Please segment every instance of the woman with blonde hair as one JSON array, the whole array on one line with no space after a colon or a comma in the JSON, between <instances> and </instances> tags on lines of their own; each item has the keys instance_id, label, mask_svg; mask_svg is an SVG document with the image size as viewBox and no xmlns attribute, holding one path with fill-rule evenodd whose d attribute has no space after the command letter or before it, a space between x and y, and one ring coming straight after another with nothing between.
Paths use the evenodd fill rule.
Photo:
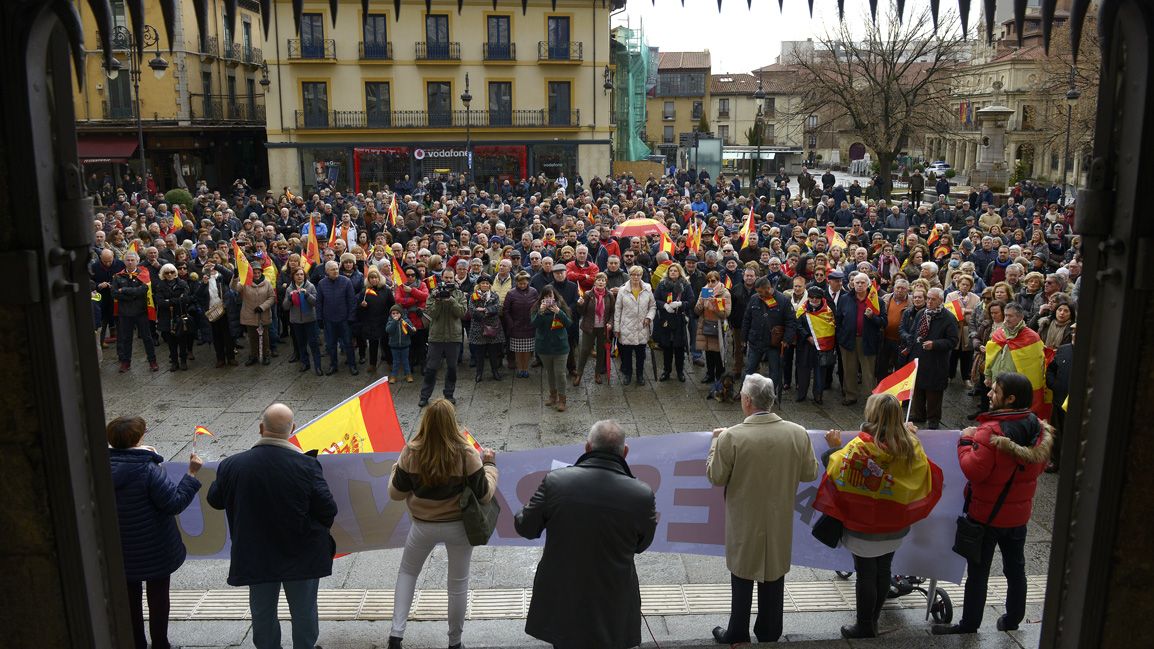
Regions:
<instances>
[{"instance_id":1,"label":"woman with blonde hair","mask_svg":"<svg viewBox=\"0 0 1154 649\"><path fill-rule=\"evenodd\" d=\"M470 563L472 551L461 516L459 501L463 489L470 489L482 504L493 499L498 479L494 450L486 449L477 450L467 442L457 422L454 406L446 399L437 399L425 409L417 431L398 456L389 481L388 493L392 500L404 500L412 519L395 585L392 624L388 642L389 649L400 649L420 572L433 547L444 543L448 562L447 579L448 603L448 644L451 649L460 647L467 602Z\"/></svg>"},{"instance_id":2,"label":"woman with blonde hair","mask_svg":"<svg viewBox=\"0 0 1154 649\"><path fill-rule=\"evenodd\" d=\"M913 524L929 515L942 495L943 475L940 468L928 459L916 435L916 426L904 421L903 409L895 396L883 393L870 396L866 403L861 433L843 446L841 430L829 430L825 436L830 448L822 457L827 468L813 507L827 516L841 522L843 528L839 543L852 553L856 574L856 624L840 628L844 638L876 637L881 610L889 591L893 556Z\"/></svg>"}]
</instances>

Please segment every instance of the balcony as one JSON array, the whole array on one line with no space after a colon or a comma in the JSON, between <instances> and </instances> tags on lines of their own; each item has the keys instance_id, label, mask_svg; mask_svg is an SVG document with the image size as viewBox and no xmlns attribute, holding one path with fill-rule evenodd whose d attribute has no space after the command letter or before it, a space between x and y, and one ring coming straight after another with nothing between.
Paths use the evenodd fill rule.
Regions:
<instances>
[{"instance_id":1,"label":"balcony","mask_svg":"<svg viewBox=\"0 0 1154 649\"><path fill-rule=\"evenodd\" d=\"M131 104L125 105L113 105L106 100L102 102L102 119L107 120L134 120L136 116L135 106Z\"/></svg>"},{"instance_id":2,"label":"balcony","mask_svg":"<svg viewBox=\"0 0 1154 649\"><path fill-rule=\"evenodd\" d=\"M731 115L728 109L719 109L718 114L718 118L727 118Z\"/></svg>"},{"instance_id":3,"label":"balcony","mask_svg":"<svg viewBox=\"0 0 1154 649\"><path fill-rule=\"evenodd\" d=\"M242 48L242 59L245 64L260 67L264 62L262 49L249 46Z\"/></svg>"},{"instance_id":4,"label":"balcony","mask_svg":"<svg viewBox=\"0 0 1154 649\"><path fill-rule=\"evenodd\" d=\"M581 62L583 59L583 44L580 42L552 42L542 41L538 43L538 61L561 62Z\"/></svg>"},{"instance_id":5,"label":"balcony","mask_svg":"<svg viewBox=\"0 0 1154 649\"><path fill-rule=\"evenodd\" d=\"M288 39L288 59L293 60L335 60L335 40L331 39L304 41L300 39Z\"/></svg>"},{"instance_id":6,"label":"balcony","mask_svg":"<svg viewBox=\"0 0 1154 649\"><path fill-rule=\"evenodd\" d=\"M419 61L446 61L459 62L461 58L459 42L444 42L429 41L415 43L415 58Z\"/></svg>"},{"instance_id":7,"label":"balcony","mask_svg":"<svg viewBox=\"0 0 1154 649\"><path fill-rule=\"evenodd\" d=\"M483 57L485 61L516 61L516 52L515 43L503 42L487 42L483 44Z\"/></svg>"},{"instance_id":8,"label":"balcony","mask_svg":"<svg viewBox=\"0 0 1154 649\"><path fill-rule=\"evenodd\" d=\"M255 96L250 104L245 97L230 97L223 95L206 95L192 93L190 97L190 120L197 123L214 122L229 122L251 124L265 124L265 108L262 95Z\"/></svg>"},{"instance_id":9,"label":"balcony","mask_svg":"<svg viewBox=\"0 0 1154 649\"><path fill-rule=\"evenodd\" d=\"M378 42L374 41L366 42L361 41L358 46L359 56L360 60L379 61L389 61L393 60L393 50L391 42Z\"/></svg>"},{"instance_id":10,"label":"balcony","mask_svg":"<svg viewBox=\"0 0 1154 649\"><path fill-rule=\"evenodd\" d=\"M529 128L576 127L580 124L579 111L552 113L540 108L540 110L522 110L490 111L486 110L418 111L295 111L295 123L297 129L356 129L379 128L402 129L441 128L484 128L488 127L509 128Z\"/></svg>"},{"instance_id":11,"label":"balcony","mask_svg":"<svg viewBox=\"0 0 1154 649\"><path fill-rule=\"evenodd\" d=\"M219 42L217 36L210 36L202 39L202 44L201 59L206 60L212 58L217 58L219 55Z\"/></svg>"}]
</instances>

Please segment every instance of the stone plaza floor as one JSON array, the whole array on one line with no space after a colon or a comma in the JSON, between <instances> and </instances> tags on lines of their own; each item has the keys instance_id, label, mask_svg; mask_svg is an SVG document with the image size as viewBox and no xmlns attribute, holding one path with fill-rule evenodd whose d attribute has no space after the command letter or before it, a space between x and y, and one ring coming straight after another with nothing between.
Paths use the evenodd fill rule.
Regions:
<instances>
[{"instance_id":1,"label":"stone plaza floor","mask_svg":"<svg viewBox=\"0 0 1154 649\"><path fill-rule=\"evenodd\" d=\"M354 378L345 368L333 376L318 377L287 362L291 349L285 342L270 366L243 367L247 349L239 354L241 366L215 370L211 345L198 345L188 371L167 372L167 348L158 348L162 371L150 373L138 340L131 372L118 375L114 349L105 350L102 371L106 416L141 415L150 426L146 440L164 456L179 461L190 453L193 427L204 424L216 436L199 440L198 449L210 462L247 449L256 441L259 413L272 401L282 401L294 410L299 427L378 378L367 374L365 364ZM704 368L691 368L688 382L654 382L649 367L645 386L595 385L589 368L581 387L568 386L568 411L561 414L543 406L543 378L536 368L529 379L486 380L477 384L467 362L459 366L456 396L459 419L481 443L500 452L579 443L595 419L616 418L631 436L707 430L741 422L740 405L706 400L707 386L699 383ZM1046 474L1041 477L1025 549L1030 592L1026 623L1019 632L999 633L993 629L1004 587L996 561L983 633L967 638L929 637L923 600L914 595L890 602L882 619L883 637L872 641L842 641L838 626L852 622L853 584L828 571L796 566L789 572L785 640L819 642L822 646L1017 647L1037 646L1058 476ZM642 628L643 646L708 646L712 627L726 622L729 576L722 558L683 554L643 553L636 560L650 631ZM322 580L321 647L368 648L386 644L393 583L398 569L401 550L382 550L346 556L335 561L333 576ZM532 548L482 547L475 550L471 572L471 606L464 639L469 647L545 646L523 634L524 612L540 550ZM171 641L185 647L251 647L246 591L226 586L227 561L193 560L173 574L174 607ZM406 638L406 647L445 647L444 594L446 574L445 553L439 548L433 552L417 585L420 591ZM840 391L826 391L824 406L795 402L793 392L786 392L778 413L808 429L859 429L864 401L850 407L840 406ZM392 386L398 419L407 437L419 421L418 380ZM954 380L945 397L944 427L963 428L973 403L959 380ZM954 600L956 622L961 610L961 588L946 585ZM433 395L440 396L445 371Z\"/></svg>"}]
</instances>

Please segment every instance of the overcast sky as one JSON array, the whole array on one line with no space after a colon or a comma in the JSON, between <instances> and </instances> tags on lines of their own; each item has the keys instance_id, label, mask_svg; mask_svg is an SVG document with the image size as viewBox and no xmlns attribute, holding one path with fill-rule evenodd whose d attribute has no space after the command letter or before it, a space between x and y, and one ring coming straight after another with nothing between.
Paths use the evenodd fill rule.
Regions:
<instances>
[{"instance_id":1,"label":"overcast sky","mask_svg":"<svg viewBox=\"0 0 1154 649\"><path fill-rule=\"evenodd\" d=\"M783 40L802 40L823 35L837 24L837 0L814 0L814 12L811 20L807 0L784 0L784 10L779 10L778 0L753 0L752 8L747 8L746 0L724 0L719 14L716 0L686 0L684 9L678 0L639 0L628 0L625 11L614 17L614 25L625 24L633 28L642 27L647 43L664 51L693 51L710 49L713 73L744 72L775 62ZM846 22L861 24L869 15L869 0L845 0ZM928 4L928 0L906 0L905 17L919 14ZM951 0L942 0L941 17L958 6ZM975 20L980 10L981 2L971 2L971 23ZM886 0L879 0L879 15L884 13Z\"/></svg>"}]
</instances>

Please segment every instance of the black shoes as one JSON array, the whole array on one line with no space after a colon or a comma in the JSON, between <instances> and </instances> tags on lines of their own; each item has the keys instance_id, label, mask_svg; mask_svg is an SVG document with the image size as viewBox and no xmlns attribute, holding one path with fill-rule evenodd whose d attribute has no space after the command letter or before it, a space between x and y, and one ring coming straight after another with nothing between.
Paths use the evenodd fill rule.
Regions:
<instances>
[{"instance_id":1,"label":"black shoes","mask_svg":"<svg viewBox=\"0 0 1154 649\"><path fill-rule=\"evenodd\" d=\"M626 386L630 385L631 381L632 380L630 376L627 375L622 378L621 383L622 386Z\"/></svg>"},{"instance_id":2,"label":"black shoes","mask_svg":"<svg viewBox=\"0 0 1154 649\"><path fill-rule=\"evenodd\" d=\"M639 374L634 382L636 386L641 386L645 385L645 382L642 374Z\"/></svg>"},{"instance_id":3,"label":"black shoes","mask_svg":"<svg viewBox=\"0 0 1154 649\"><path fill-rule=\"evenodd\" d=\"M717 626L712 629L712 635L716 643L726 645L730 645L740 643L748 643L749 639L748 637L742 640L729 639L726 634L726 630L719 626Z\"/></svg>"},{"instance_id":4,"label":"black shoes","mask_svg":"<svg viewBox=\"0 0 1154 649\"><path fill-rule=\"evenodd\" d=\"M678 381L683 383L686 382L686 375L682 372L678 372L677 377Z\"/></svg>"},{"instance_id":5,"label":"black shoes","mask_svg":"<svg viewBox=\"0 0 1154 649\"><path fill-rule=\"evenodd\" d=\"M333 365L324 373L329 376L334 375L337 371L337 366Z\"/></svg>"},{"instance_id":6,"label":"black shoes","mask_svg":"<svg viewBox=\"0 0 1154 649\"><path fill-rule=\"evenodd\" d=\"M1018 624L1010 624L1004 614L998 618L996 625L997 629L1004 632L1009 631L1018 630L1019 626Z\"/></svg>"},{"instance_id":7,"label":"black shoes","mask_svg":"<svg viewBox=\"0 0 1154 649\"><path fill-rule=\"evenodd\" d=\"M479 372L475 375L475 383L479 383L483 381L483 373Z\"/></svg>"},{"instance_id":8,"label":"black shoes","mask_svg":"<svg viewBox=\"0 0 1154 649\"><path fill-rule=\"evenodd\" d=\"M932 628L932 635L945 635L968 634L976 633L976 630L971 630L965 629L958 624L949 625L947 624L935 624Z\"/></svg>"},{"instance_id":9,"label":"black shoes","mask_svg":"<svg viewBox=\"0 0 1154 649\"><path fill-rule=\"evenodd\" d=\"M421 398L418 403L418 406L421 408L426 407L428 404L428 399L424 398Z\"/></svg>"},{"instance_id":10,"label":"black shoes","mask_svg":"<svg viewBox=\"0 0 1154 649\"><path fill-rule=\"evenodd\" d=\"M187 359L181 359L179 363L179 366L180 370L186 371L188 370Z\"/></svg>"},{"instance_id":11,"label":"black shoes","mask_svg":"<svg viewBox=\"0 0 1154 649\"><path fill-rule=\"evenodd\" d=\"M392 637L394 636L389 636L388 640L387 649L403 649L402 642L402 638Z\"/></svg>"},{"instance_id":12,"label":"black shoes","mask_svg":"<svg viewBox=\"0 0 1154 649\"><path fill-rule=\"evenodd\" d=\"M303 372L307 372L310 368L311 369L310 365L306 363L302 365L299 371L303 373Z\"/></svg>"},{"instance_id":13,"label":"black shoes","mask_svg":"<svg viewBox=\"0 0 1154 649\"><path fill-rule=\"evenodd\" d=\"M842 637L848 639L872 638L877 637L876 629L862 626L856 623L848 626L842 626L840 630Z\"/></svg>"},{"instance_id":14,"label":"black shoes","mask_svg":"<svg viewBox=\"0 0 1154 649\"><path fill-rule=\"evenodd\" d=\"M258 361L258 359L254 357L250 357L244 364L246 367L255 365Z\"/></svg>"},{"instance_id":15,"label":"black shoes","mask_svg":"<svg viewBox=\"0 0 1154 649\"><path fill-rule=\"evenodd\" d=\"M321 376L324 374L321 367L318 364L314 369L316 376Z\"/></svg>"},{"instance_id":16,"label":"black shoes","mask_svg":"<svg viewBox=\"0 0 1154 649\"><path fill-rule=\"evenodd\" d=\"M703 384L713 383L715 379L710 375L706 375L700 382Z\"/></svg>"},{"instance_id":17,"label":"black shoes","mask_svg":"<svg viewBox=\"0 0 1154 649\"><path fill-rule=\"evenodd\" d=\"M359 373L357 366L353 365L354 366L350 366L350 374L354 376L358 375Z\"/></svg>"},{"instance_id":18,"label":"black shoes","mask_svg":"<svg viewBox=\"0 0 1154 649\"><path fill-rule=\"evenodd\" d=\"M491 374L492 379L496 381L502 381L503 379L503 374L496 370L493 370Z\"/></svg>"},{"instance_id":19,"label":"black shoes","mask_svg":"<svg viewBox=\"0 0 1154 649\"><path fill-rule=\"evenodd\" d=\"M659 379L660 382L666 382L670 380L670 373L668 372L663 372Z\"/></svg>"}]
</instances>

